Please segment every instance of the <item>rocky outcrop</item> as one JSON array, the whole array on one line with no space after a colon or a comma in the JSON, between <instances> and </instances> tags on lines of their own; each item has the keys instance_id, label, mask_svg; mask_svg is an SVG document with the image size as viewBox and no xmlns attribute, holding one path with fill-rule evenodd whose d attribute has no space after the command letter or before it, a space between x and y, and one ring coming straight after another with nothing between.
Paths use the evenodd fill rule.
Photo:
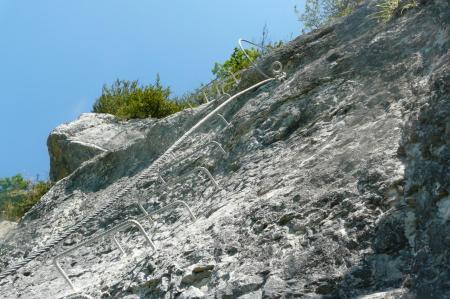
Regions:
<instances>
[{"instance_id":1,"label":"rocky outcrop","mask_svg":"<svg viewBox=\"0 0 450 299\"><path fill-rule=\"evenodd\" d=\"M67 176L80 166L84 162L103 152L114 150L132 143L139 139L145 138L145 130L152 122L151 120L123 122L112 115L106 114L84 113L76 121L60 125L51 132L47 141L48 148L50 159L50 180L57 181Z\"/></svg>"},{"instance_id":2,"label":"rocky outcrop","mask_svg":"<svg viewBox=\"0 0 450 299\"><path fill-rule=\"evenodd\" d=\"M261 62L264 69L275 59L282 61L288 74L286 81L269 83L240 97L221 112L233 124L226 127L220 118L212 119L180 146L159 171L166 183L156 179L158 174L143 178L122 198L74 234L0 283L1 298L55 298L68 296L73 292L48 260L57 254L128 219L140 219L158 249L154 252L135 229L124 230L116 235L128 255L122 256L109 240L101 239L61 259L61 264L80 291L96 298L436 298L449 298L450 174L449 40L450 10L448 1L435 0L417 9L408 11L386 24L379 24L367 16L373 13L374 2L365 3L354 14L330 27L299 37ZM69 226L75 225L132 182L184 132L214 108L215 102L146 124L143 138L91 158L58 183L24 218L1 250L2 269L12 265L56 238ZM193 224L182 205L153 216L154 224L143 218L136 204L140 200L149 212L183 199L198 218ZM256 72L249 71L242 80L241 89L260 79ZM220 189L196 169L200 166L210 170ZM220 142L226 154L211 145L211 139Z\"/></svg>"},{"instance_id":3,"label":"rocky outcrop","mask_svg":"<svg viewBox=\"0 0 450 299\"><path fill-rule=\"evenodd\" d=\"M147 159L153 159L165 151L181 134L185 130L205 114L200 112L193 116L187 111L167 118L163 122L152 119L121 121L113 115L106 114L84 113L76 121L60 125L51 132L47 141L50 159L50 177L51 181L57 181L71 174L84 163L89 161L99 155L111 152L121 152L125 149L145 144Z\"/></svg>"}]
</instances>

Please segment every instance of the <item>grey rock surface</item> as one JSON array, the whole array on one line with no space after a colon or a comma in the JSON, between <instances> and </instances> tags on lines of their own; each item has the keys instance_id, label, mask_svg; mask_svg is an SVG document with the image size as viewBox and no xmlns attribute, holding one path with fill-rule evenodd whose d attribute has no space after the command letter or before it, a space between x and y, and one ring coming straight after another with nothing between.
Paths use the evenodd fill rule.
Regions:
<instances>
[{"instance_id":1,"label":"grey rock surface","mask_svg":"<svg viewBox=\"0 0 450 299\"><path fill-rule=\"evenodd\" d=\"M50 134L47 142L50 159L50 177L52 181L57 181L67 176L80 166L84 162L89 160L100 153L107 151L116 150L145 137L145 130L152 122L151 120L143 121L131 121L127 122L121 121L112 115L106 114L84 113L75 121L63 124L54 129Z\"/></svg>"},{"instance_id":2,"label":"grey rock surface","mask_svg":"<svg viewBox=\"0 0 450 299\"><path fill-rule=\"evenodd\" d=\"M95 235L128 219L142 217L136 202L141 201L149 212L177 200L188 202L198 219L192 223L182 206L155 215L153 227L145 218L140 220L156 245L157 251L151 250L137 230L127 229L116 235L128 255L122 256L110 239L100 239L91 246L81 248L61 260L61 264L81 293L97 298L450 298L450 51L450 7L448 2L436 0L410 11L386 24L379 24L367 16L374 12L374 2L365 3L350 16L331 26L297 38L262 61L261 65L265 70L276 58L285 64L288 77L284 82L272 82L238 98L221 113L233 124L226 128L219 118L209 121L175 152L174 156L159 172L168 184L163 184L153 176L138 182L130 192L97 219L12 275L0 281L0 298L68 298L73 292L51 264L52 257ZM192 109L188 109L166 119L139 121L143 128L138 138L123 139L123 144L91 157L54 186L28 214L1 247L0 266L5 269L56 238L61 232L90 214L134 179L186 131L213 108L215 102ZM241 89L261 79L255 71L249 71L242 80ZM194 169L199 166L207 167L221 188L217 189L208 178ZM226 151L225 155L208 143L212 140L220 142Z\"/></svg>"},{"instance_id":3,"label":"grey rock surface","mask_svg":"<svg viewBox=\"0 0 450 299\"><path fill-rule=\"evenodd\" d=\"M0 221L0 240L3 240L8 238L9 233L15 229L17 225L17 223L16 222L3 220L4 221Z\"/></svg>"}]
</instances>

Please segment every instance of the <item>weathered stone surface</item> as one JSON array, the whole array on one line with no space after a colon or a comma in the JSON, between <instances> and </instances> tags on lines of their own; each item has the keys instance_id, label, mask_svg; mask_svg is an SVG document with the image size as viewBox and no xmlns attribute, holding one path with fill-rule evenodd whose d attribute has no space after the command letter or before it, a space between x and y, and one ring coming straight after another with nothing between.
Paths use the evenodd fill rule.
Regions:
<instances>
[{"instance_id":1,"label":"weathered stone surface","mask_svg":"<svg viewBox=\"0 0 450 299\"><path fill-rule=\"evenodd\" d=\"M199 299L206 298L206 295L197 288L192 286L189 287L189 288L182 292L180 296L177 298L184 299Z\"/></svg>"},{"instance_id":2,"label":"weathered stone surface","mask_svg":"<svg viewBox=\"0 0 450 299\"><path fill-rule=\"evenodd\" d=\"M141 217L135 202L141 198L147 210L155 210L175 200L185 200L199 219L191 224L185 209L179 207L154 216L155 225L141 221L158 248L153 252L134 228L116 234L127 254L124 258L109 240L100 240L88 247L83 247L61 261L76 286L95 298L217 298L449 298L450 230L450 106L449 2L435 0L415 10L410 10L386 24L379 24L367 16L374 12L374 1L363 4L354 14L330 27L299 37L262 62L264 67L277 57L287 66L288 78L283 82L272 82L238 99L222 112L233 125L225 128L219 118L209 121L188 141L177 149L174 156L159 172L168 183L164 186L153 177L145 178L98 219L86 225L70 238L0 283L1 298L61 298L72 292L47 260L76 243L130 218ZM24 219L5 242L0 259L2 268L13 264L58 236L63 230L91 213L130 182L184 132L212 108L212 103L193 110L189 109L163 120L149 121L143 137L107 153L95 156L58 183ZM210 180L193 170L198 166L207 167L223 190L216 190ZM209 140L218 140L227 151L225 156L208 144ZM250 71L241 86L259 79Z\"/></svg>"},{"instance_id":3,"label":"weathered stone surface","mask_svg":"<svg viewBox=\"0 0 450 299\"><path fill-rule=\"evenodd\" d=\"M112 115L106 114L84 113L76 121L63 124L54 129L50 134L47 142L50 159L50 180L57 181L67 176L80 166L84 162L103 152L114 150L132 143L139 139L143 139L145 131L153 120L133 121L123 122Z\"/></svg>"},{"instance_id":4,"label":"weathered stone surface","mask_svg":"<svg viewBox=\"0 0 450 299\"><path fill-rule=\"evenodd\" d=\"M2 220L4 221L0 221L0 240L6 239L9 233L14 230L14 229L17 225L17 223L16 222L8 221Z\"/></svg>"}]
</instances>

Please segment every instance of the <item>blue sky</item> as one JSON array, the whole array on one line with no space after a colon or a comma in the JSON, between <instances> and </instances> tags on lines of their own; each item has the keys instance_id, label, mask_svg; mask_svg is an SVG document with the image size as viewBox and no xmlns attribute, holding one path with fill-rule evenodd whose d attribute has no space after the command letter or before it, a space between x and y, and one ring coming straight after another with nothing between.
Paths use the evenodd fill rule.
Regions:
<instances>
[{"instance_id":1,"label":"blue sky","mask_svg":"<svg viewBox=\"0 0 450 299\"><path fill-rule=\"evenodd\" d=\"M303 6L303 0L175 0L171 1L151 0L82 0L72 1L50 0L29 1L21 0L0 0L0 126L2 135L0 139L0 177L23 173L27 178L35 177L37 173L42 178L47 176L49 167L46 139L50 131L59 124L76 119L83 112L89 112L104 83L112 83L116 78L133 80L137 79L144 83L152 83L159 71L163 85L169 85L175 95L179 95L209 81L212 77L210 70L216 61L223 61L228 57L240 37L258 41L263 27L267 23L271 40L289 40L300 34L301 28L294 11L294 5Z\"/></svg>"}]
</instances>

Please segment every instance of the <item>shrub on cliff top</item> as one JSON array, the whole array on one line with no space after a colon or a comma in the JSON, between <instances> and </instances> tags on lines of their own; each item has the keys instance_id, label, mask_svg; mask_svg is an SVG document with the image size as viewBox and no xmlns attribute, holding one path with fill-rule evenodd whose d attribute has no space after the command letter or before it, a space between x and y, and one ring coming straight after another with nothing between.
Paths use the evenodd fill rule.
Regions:
<instances>
[{"instance_id":1,"label":"shrub on cliff top","mask_svg":"<svg viewBox=\"0 0 450 299\"><path fill-rule=\"evenodd\" d=\"M155 84L151 84L146 86L140 85L138 81L117 80L109 87L105 85L102 90L102 95L98 98L93 107L93 112L100 113L107 113L112 114L122 119L145 118L149 117L158 118L162 118L182 110L186 107L187 104L175 101L170 99L170 88L162 86L158 75Z\"/></svg>"}]
</instances>

